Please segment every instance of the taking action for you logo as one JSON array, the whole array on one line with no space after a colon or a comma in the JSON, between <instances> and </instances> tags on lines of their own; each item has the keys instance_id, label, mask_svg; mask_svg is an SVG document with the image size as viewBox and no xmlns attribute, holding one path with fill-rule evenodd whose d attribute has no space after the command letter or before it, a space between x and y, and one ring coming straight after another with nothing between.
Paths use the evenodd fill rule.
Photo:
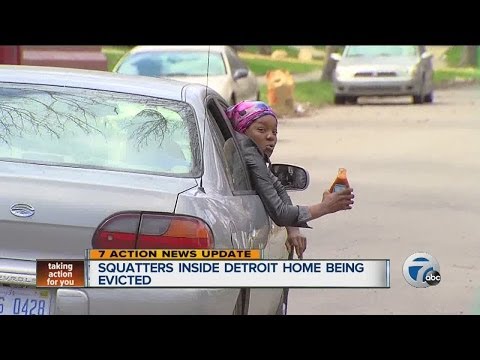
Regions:
<instances>
[{"instance_id":1,"label":"taking action for you logo","mask_svg":"<svg viewBox=\"0 0 480 360\"><path fill-rule=\"evenodd\" d=\"M438 261L431 255L427 253L414 253L405 260L403 267L403 274L406 281L411 285L418 288L423 288L431 286L438 285L441 279L440 272L440 267Z\"/></svg>"}]
</instances>

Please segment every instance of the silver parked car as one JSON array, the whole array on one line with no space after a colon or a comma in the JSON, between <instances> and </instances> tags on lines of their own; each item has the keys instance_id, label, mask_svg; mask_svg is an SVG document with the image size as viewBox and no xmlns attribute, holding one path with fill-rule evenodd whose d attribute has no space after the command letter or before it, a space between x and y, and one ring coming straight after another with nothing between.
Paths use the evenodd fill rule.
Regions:
<instances>
[{"instance_id":1,"label":"silver parked car","mask_svg":"<svg viewBox=\"0 0 480 360\"><path fill-rule=\"evenodd\" d=\"M227 105L220 95L204 86L165 79L137 77L87 70L2 65L0 69L0 278L0 314L282 314L286 303L283 289L256 289L220 288L213 289L147 288L83 288L35 289L36 259L83 259L86 248L176 248L263 249L266 259L287 259L285 228L276 226L269 218L245 171L230 172L224 147L226 140L236 141L224 112Z\"/></svg>"},{"instance_id":2,"label":"silver parked car","mask_svg":"<svg viewBox=\"0 0 480 360\"><path fill-rule=\"evenodd\" d=\"M365 46L351 45L345 47L342 55L332 53L332 58L337 61L336 68L333 78L336 104L355 103L360 96L412 96L414 104L429 103L433 102L433 76L432 55L426 51L425 46Z\"/></svg>"},{"instance_id":3,"label":"silver parked car","mask_svg":"<svg viewBox=\"0 0 480 360\"><path fill-rule=\"evenodd\" d=\"M231 105L243 100L260 100L260 92L256 76L238 56L230 46L179 46L136 46L123 56L114 67L113 72L132 75L140 75L158 77L168 77L186 82L199 83L203 85L207 85L215 90Z\"/></svg>"}]
</instances>

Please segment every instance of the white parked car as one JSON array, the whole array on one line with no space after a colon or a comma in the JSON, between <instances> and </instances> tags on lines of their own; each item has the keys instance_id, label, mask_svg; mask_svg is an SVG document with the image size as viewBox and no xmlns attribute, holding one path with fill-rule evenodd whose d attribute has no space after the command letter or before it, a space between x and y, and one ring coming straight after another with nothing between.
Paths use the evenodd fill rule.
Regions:
<instances>
[{"instance_id":1,"label":"white parked car","mask_svg":"<svg viewBox=\"0 0 480 360\"><path fill-rule=\"evenodd\" d=\"M139 75L157 77L167 77L186 82L208 85L217 92L230 104L245 100L259 100L260 96L258 83L255 75L239 57L231 47L227 46L137 46L124 55L114 67L113 72L131 75Z\"/></svg>"},{"instance_id":2,"label":"white parked car","mask_svg":"<svg viewBox=\"0 0 480 360\"><path fill-rule=\"evenodd\" d=\"M366 46L352 45L345 47L343 54L332 54L332 58L337 61L336 69L334 73L333 80L335 95L335 104L343 104L347 102L355 103L360 96L411 96L415 104L432 103L434 90L433 75L432 54L426 51L425 46L402 45L380 46Z\"/></svg>"}]
</instances>

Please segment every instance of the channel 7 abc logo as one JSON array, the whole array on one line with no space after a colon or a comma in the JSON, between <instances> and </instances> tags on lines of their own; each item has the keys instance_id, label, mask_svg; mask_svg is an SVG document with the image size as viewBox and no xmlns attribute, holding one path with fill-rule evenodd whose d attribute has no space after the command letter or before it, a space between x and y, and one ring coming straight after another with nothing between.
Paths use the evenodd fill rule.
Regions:
<instances>
[{"instance_id":1,"label":"channel 7 abc logo","mask_svg":"<svg viewBox=\"0 0 480 360\"><path fill-rule=\"evenodd\" d=\"M405 260L403 267L403 274L406 281L411 285L418 288L425 288L431 286L438 285L441 280L439 263L434 257L427 253L414 253Z\"/></svg>"}]
</instances>

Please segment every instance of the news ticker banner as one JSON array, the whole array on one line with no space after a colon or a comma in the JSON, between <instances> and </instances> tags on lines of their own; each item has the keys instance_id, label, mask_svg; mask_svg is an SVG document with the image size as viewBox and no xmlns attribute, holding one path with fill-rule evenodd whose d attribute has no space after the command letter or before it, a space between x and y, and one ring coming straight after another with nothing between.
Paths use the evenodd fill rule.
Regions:
<instances>
[{"instance_id":1,"label":"news ticker banner","mask_svg":"<svg viewBox=\"0 0 480 360\"><path fill-rule=\"evenodd\" d=\"M86 250L86 259L93 260L105 260L109 259L114 260L144 260L163 260L186 259L203 259L207 260L222 259L229 259L238 260L236 259L248 260L263 259L263 251L258 249L246 250L213 250L183 249L154 249L142 250L120 249L106 249L100 250L96 249Z\"/></svg>"},{"instance_id":2,"label":"news ticker banner","mask_svg":"<svg viewBox=\"0 0 480 360\"><path fill-rule=\"evenodd\" d=\"M36 265L36 287L85 287L86 283L85 260L37 260Z\"/></svg>"},{"instance_id":3,"label":"news ticker banner","mask_svg":"<svg viewBox=\"0 0 480 360\"><path fill-rule=\"evenodd\" d=\"M262 259L260 250L96 250L87 251L86 260L37 260L37 287L144 287L167 288L234 288L238 287L267 288L390 288L390 259L342 260L274 260Z\"/></svg>"}]
</instances>

